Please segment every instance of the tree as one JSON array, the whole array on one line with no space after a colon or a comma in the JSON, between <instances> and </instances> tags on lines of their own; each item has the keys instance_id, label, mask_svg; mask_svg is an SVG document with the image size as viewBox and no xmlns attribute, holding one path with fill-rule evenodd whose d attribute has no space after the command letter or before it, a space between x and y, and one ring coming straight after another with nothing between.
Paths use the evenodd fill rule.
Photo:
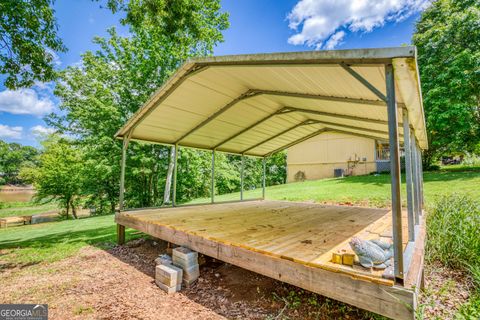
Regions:
<instances>
[{"instance_id":1,"label":"tree","mask_svg":"<svg viewBox=\"0 0 480 320\"><path fill-rule=\"evenodd\" d=\"M438 0L425 10L416 26L413 42L418 48L418 59L422 83L427 130L429 141L429 148L424 157L426 167L443 154L472 152L480 141L480 2L476 0Z\"/></svg>"},{"instance_id":2,"label":"tree","mask_svg":"<svg viewBox=\"0 0 480 320\"><path fill-rule=\"evenodd\" d=\"M22 178L32 181L37 191L36 195L36 199L43 200L57 200L61 207L65 209L67 218L71 209L73 217L77 218L76 211L81 197L83 164L79 149L68 140L53 134L42 143L44 149L42 154L39 157L39 165L36 167L27 166L21 169L21 174Z\"/></svg>"},{"instance_id":3,"label":"tree","mask_svg":"<svg viewBox=\"0 0 480 320\"><path fill-rule=\"evenodd\" d=\"M8 143L0 140L0 172L3 177L3 182L7 184L19 184L23 182L19 176L19 172L21 167L27 164L34 164L36 160L36 156L38 155L38 151L36 148L29 146L23 146L17 143Z\"/></svg>"},{"instance_id":4,"label":"tree","mask_svg":"<svg viewBox=\"0 0 480 320\"><path fill-rule=\"evenodd\" d=\"M52 7L53 0L1 0L0 5L0 73L7 75L4 82L6 87L12 89L31 86L35 80L46 82L53 80L55 76L54 64L55 60L55 52L65 52L66 48L57 34L57 26Z\"/></svg>"},{"instance_id":5,"label":"tree","mask_svg":"<svg viewBox=\"0 0 480 320\"><path fill-rule=\"evenodd\" d=\"M61 101L60 105L61 113L50 115L47 120L50 125L62 132L75 136L84 153L85 163L89 166L90 178L85 183L93 203L110 202L110 210L114 210L118 198L120 167L121 142L113 138L114 134L127 120L170 75L183 61L192 56L211 54L214 45L223 40L222 31L228 26L227 15L219 12L219 0L185 0L177 1L157 0L120 2L112 2L118 4L117 10L126 10L127 17L124 23L131 23L130 37L120 37L113 28L109 30L110 38L95 38L94 42L101 48L96 52L83 53L81 66L71 66L61 73L61 80L57 83L55 94ZM164 188L164 177L168 168L169 160L169 149L163 146L143 144L131 142L128 150L126 180L126 205L137 206L161 205L162 199L161 194ZM139 12L146 12L145 17L140 17ZM153 6L152 10L146 8Z\"/></svg>"}]
</instances>

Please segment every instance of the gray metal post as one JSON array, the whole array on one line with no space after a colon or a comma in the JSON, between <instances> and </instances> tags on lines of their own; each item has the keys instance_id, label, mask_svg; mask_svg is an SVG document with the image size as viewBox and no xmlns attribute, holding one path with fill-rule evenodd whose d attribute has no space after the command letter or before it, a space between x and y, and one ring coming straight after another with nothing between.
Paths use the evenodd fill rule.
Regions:
<instances>
[{"instance_id":1,"label":"gray metal post","mask_svg":"<svg viewBox=\"0 0 480 320\"><path fill-rule=\"evenodd\" d=\"M387 109L388 115L389 142L390 150L391 183L392 203L392 223L394 254L394 272L397 282L403 282L403 278L404 274L403 269L403 256L402 233L402 218L401 195L400 191L401 187L400 178L400 165L399 142L398 127L397 110L397 106L395 94L395 84L393 66L390 64L385 67L386 77Z\"/></svg>"},{"instance_id":2,"label":"gray metal post","mask_svg":"<svg viewBox=\"0 0 480 320\"><path fill-rule=\"evenodd\" d=\"M265 199L266 183L266 159L264 156L262 162L263 167L262 182L262 199Z\"/></svg>"},{"instance_id":3,"label":"gray metal post","mask_svg":"<svg viewBox=\"0 0 480 320\"><path fill-rule=\"evenodd\" d=\"M245 167L244 160L244 156L242 153L241 160L241 185L240 196L240 200L243 200L244 181L244 165Z\"/></svg>"},{"instance_id":4,"label":"gray metal post","mask_svg":"<svg viewBox=\"0 0 480 320\"><path fill-rule=\"evenodd\" d=\"M119 211L123 211L124 207L124 200L125 178L125 168L126 164L127 150L131 135L132 131L130 131L123 139L122 149L121 168L120 179L119 202ZM117 224L117 243L122 245L125 241L125 226Z\"/></svg>"},{"instance_id":5,"label":"gray metal post","mask_svg":"<svg viewBox=\"0 0 480 320\"><path fill-rule=\"evenodd\" d=\"M418 150L419 166L419 180L420 208L420 213L422 213L424 208L424 195L423 176L423 168L422 153L421 149L418 144L417 146Z\"/></svg>"},{"instance_id":6,"label":"gray metal post","mask_svg":"<svg viewBox=\"0 0 480 320\"><path fill-rule=\"evenodd\" d=\"M418 156L416 144L415 133L412 129L410 132L410 142L411 140L410 146L412 157L413 180L414 202L415 224L419 225L420 206L419 201L420 197L419 196L419 175L418 168L419 170L418 160Z\"/></svg>"},{"instance_id":7,"label":"gray metal post","mask_svg":"<svg viewBox=\"0 0 480 320\"><path fill-rule=\"evenodd\" d=\"M174 155L174 164L173 183L173 188L172 203L172 207L175 207L176 205L176 197L177 191L176 193L177 181L177 171L178 153L178 144L175 144L174 149L175 154Z\"/></svg>"},{"instance_id":8,"label":"gray metal post","mask_svg":"<svg viewBox=\"0 0 480 320\"><path fill-rule=\"evenodd\" d=\"M215 150L212 150L212 154L211 171L211 203L214 203L215 193Z\"/></svg>"},{"instance_id":9,"label":"gray metal post","mask_svg":"<svg viewBox=\"0 0 480 320\"><path fill-rule=\"evenodd\" d=\"M409 241L415 241L415 231L414 224L415 226L414 199L413 195L412 174L412 155L410 141L410 130L408 116L408 111L405 109L403 109L403 123L404 139L405 161L406 184L407 200L408 222L408 229Z\"/></svg>"}]
</instances>

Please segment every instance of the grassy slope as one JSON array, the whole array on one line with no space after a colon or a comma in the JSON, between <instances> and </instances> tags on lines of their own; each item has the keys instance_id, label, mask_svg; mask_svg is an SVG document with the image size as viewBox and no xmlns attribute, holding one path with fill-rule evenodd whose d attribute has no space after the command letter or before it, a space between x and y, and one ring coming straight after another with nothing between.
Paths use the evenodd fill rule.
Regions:
<instances>
[{"instance_id":1,"label":"grassy slope","mask_svg":"<svg viewBox=\"0 0 480 320\"><path fill-rule=\"evenodd\" d=\"M102 216L85 219L64 221L20 227L14 227L0 230L0 249L4 255L0 255L0 262L33 263L57 260L75 253L79 249L87 244L99 244L112 243L115 239L115 228L112 216ZM390 192L389 176L384 174L379 176L364 176L312 181L269 187L266 194L268 199L300 200L309 200L333 202L343 202L364 203L366 199L370 205L387 206ZM461 172L453 170L430 173L425 173L425 194L428 203L436 198L452 192L469 193L480 199L480 170ZM216 196L216 200L238 199L238 194ZM260 195L258 191L246 192L246 198Z\"/></svg>"},{"instance_id":2,"label":"grassy slope","mask_svg":"<svg viewBox=\"0 0 480 320\"><path fill-rule=\"evenodd\" d=\"M89 244L104 247L111 245L116 240L116 229L113 215L109 215L76 220L64 220L64 221L0 229L0 269L10 264L21 265L28 265L59 260L74 254L81 248ZM134 230L128 230L128 234L134 232Z\"/></svg>"},{"instance_id":3,"label":"grassy slope","mask_svg":"<svg viewBox=\"0 0 480 320\"><path fill-rule=\"evenodd\" d=\"M312 200L319 202L352 203L380 207L388 206L390 201L390 175L377 175L361 176L300 182L283 185L268 187L266 191L266 199L298 201ZM475 198L480 198L480 168L466 168L453 167L435 172L425 172L424 177L424 192L427 205L443 195L454 192L465 194L470 194ZM238 192L233 194L219 195L215 197L215 201L237 200L240 196ZM261 190L248 191L244 192L244 198L255 198L261 196ZM405 184L403 180L402 191L402 199L405 205ZM211 199L198 199L191 202L196 203L207 202Z\"/></svg>"},{"instance_id":4,"label":"grassy slope","mask_svg":"<svg viewBox=\"0 0 480 320\"><path fill-rule=\"evenodd\" d=\"M22 216L31 215L53 211L58 211L58 206L54 203L38 204L31 202L15 202L13 203L4 203L4 207L0 210L0 218L3 218L13 216Z\"/></svg>"}]
</instances>

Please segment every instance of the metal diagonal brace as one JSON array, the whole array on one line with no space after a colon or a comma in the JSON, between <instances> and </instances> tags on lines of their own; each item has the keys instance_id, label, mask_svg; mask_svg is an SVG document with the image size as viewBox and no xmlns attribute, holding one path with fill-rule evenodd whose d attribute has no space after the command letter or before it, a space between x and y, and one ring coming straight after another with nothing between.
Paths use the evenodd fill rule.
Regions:
<instances>
[{"instance_id":1,"label":"metal diagonal brace","mask_svg":"<svg viewBox=\"0 0 480 320\"><path fill-rule=\"evenodd\" d=\"M358 73L351 68L346 64L341 62L340 66L356 79L360 82L367 88L383 101L386 102L387 100L386 96L382 93L376 88L370 82L364 78Z\"/></svg>"},{"instance_id":2,"label":"metal diagonal brace","mask_svg":"<svg viewBox=\"0 0 480 320\"><path fill-rule=\"evenodd\" d=\"M191 134L204 126L225 112L239 102L243 100L254 96L260 94L254 90L249 90L244 93L230 102L219 110L217 111L199 124L180 137L174 144L178 144L184 139Z\"/></svg>"},{"instance_id":3,"label":"metal diagonal brace","mask_svg":"<svg viewBox=\"0 0 480 320\"><path fill-rule=\"evenodd\" d=\"M295 145L307 140L324 132L329 131L327 128L323 128L313 133L301 138L294 141L288 144L270 152L263 157L266 157L270 156L276 153L284 150Z\"/></svg>"},{"instance_id":4,"label":"metal diagonal brace","mask_svg":"<svg viewBox=\"0 0 480 320\"><path fill-rule=\"evenodd\" d=\"M256 144L241 152L243 154L261 145L278 137L284 134L301 126L314 124L319 123L317 120L307 119L309 120L304 121L289 128L271 137Z\"/></svg>"},{"instance_id":5,"label":"metal diagonal brace","mask_svg":"<svg viewBox=\"0 0 480 320\"><path fill-rule=\"evenodd\" d=\"M283 107L275 112L271 114L270 114L251 125L245 128L233 135L222 141L215 146L214 145L214 149L216 149L221 146L239 136L258 125L259 125L269 119L277 115L280 115L288 113L293 112L292 108L287 107Z\"/></svg>"}]
</instances>

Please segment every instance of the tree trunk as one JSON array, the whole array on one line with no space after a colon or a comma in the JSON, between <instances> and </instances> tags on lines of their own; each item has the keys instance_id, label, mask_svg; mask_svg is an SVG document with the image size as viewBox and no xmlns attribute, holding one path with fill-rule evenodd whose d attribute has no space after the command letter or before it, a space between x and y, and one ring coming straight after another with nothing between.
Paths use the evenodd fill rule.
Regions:
<instances>
[{"instance_id":1,"label":"tree trunk","mask_svg":"<svg viewBox=\"0 0 480 320\"><path fill-rule=\"evenodd\" d=\"M169 164L165 185L164 196L163 205L165 205L170 202L171 189L173 173L174 171L175 151L175 147L173 146L171 147Z\"/></svg>"},{"instance_id":2,"label":"tree trunk","mask_svg":"<svg viewBox=\"0 0 480 320\"><path fill-rule=\"evenodd\" d=\"M73 202L71 205L72 209L72 217L73 215L74 219L78 219L76 212L76 209L74 205L73 206Z\"/></svg>"}]
</instances>

